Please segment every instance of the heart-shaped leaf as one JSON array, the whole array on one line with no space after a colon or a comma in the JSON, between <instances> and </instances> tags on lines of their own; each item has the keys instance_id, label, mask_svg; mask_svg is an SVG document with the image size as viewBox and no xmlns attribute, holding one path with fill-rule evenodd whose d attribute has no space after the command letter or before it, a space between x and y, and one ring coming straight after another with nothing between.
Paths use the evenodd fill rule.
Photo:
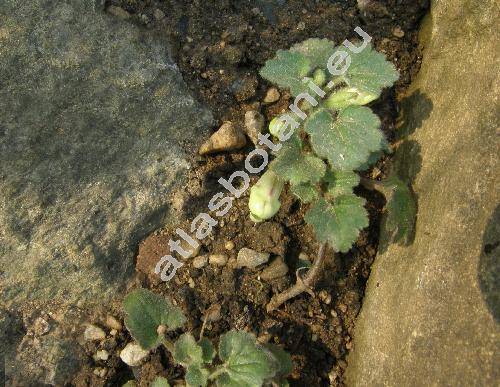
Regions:
<instances>
[{"instance_id":1,"label":"heart-shaped leaf","mask_svg":"<svg viewBox=\"0 0 500 387\"><path fill-rule=\"evenodd\" d=\"M316 183L322 178L326 170L326 165L322 160L314 156L302 153L302 142L297 135L294 135L284 143L282 149L280 149L276 158L269 166L278 176L284 180L288 180L291 184L296 185L307 182Z\"/></svg>"},{"instance_id":2,"label":"heart-shaped leaf","mask_svg":"<svg viewBox=\"0 0 500 387\"><path fill-rule=\"evenodd\" d=\"M330 40L326 39L311 38L306 40L291 47L289 51L300 53L306 57L309 61L313 69L314 68L318 68L326 69L329 58L334 53L335 49L334 43Z\"/></svg>"},{"instance_id":3,"label":"heart-shaped leaf","mask_svg":"<svg viewBox=\"0 0 500 387\"><path fill-rule=\"evenodd\" d=\"M145 289L136 289L127 295L123 303L127 316L124 323L134 339L139 343L142 348L147 350L154 348L162 342L162 336L158 334L157 330L160 325L164 326L169 330L174 330L182 326L186 320L180 308L171 304L171 303L162 297Z\"/></svg>"},{"instance_id":4,"label":"heart-shaped leaf","mask_svg":"<svg viewBox=\"0 0 500 387\"><path fill-rule=\"evenodd\" d=\"M207 370L199 364L190 364L187 368L185 378L186 383L188 387L203 387L207 386L209 374L209 371Z\"/></svg>"},{"instance_id":5,"label":"heart-shaped leaf","mask_svg":"<svg viewBox=\"0 0 500 387\"><path fill-rule=\"evenodd\" d=\"M174 351L173 356L176 362L181 364L185 366L192 364L199 364L203 362L203 352L202 347L198 344L193 336L189 333L185 333L179 337L179 338L175 343L175 347Z\"/></svg>"},{"instance_id":6,"label":"heart-shaped leaf","mask_svg":"<svg viewBox=\"0 0 500 387\"><path fill-rule=\"evenodd\" d=\"M203 337L198 343L202 349L203 357L203 361L206 363L211 363L216 353L215 354L215 349L209 339Z\"/></svg>"},{"instance_id":7,"label":"heart-shaped leaf","mask_svg":"<svg viewBox=\"0 0 500 387\"><path fill-rule=\"evenodd\" d=\"M305 221L313 226L318 240L324 242L329 242L332 247L337 251L342 252L346 252L352 247L353 243L357 240L360 230L368 226L368 215L366 209L364 208L365 200L357 196L351 194L337 197L332 205L322 198L318 200L305 215Z\"/></svg>"},{"instance_id":8,"label":"heart-shaped leaf","mask_svg":"<svg viewBox=\"0 0 500 387\"><path fill-rule=\"evenodd\" d=\"M261 346L270 353L270 360L273 367L275 371L274 377L279 379L285 377L291 373L293 369L293 365L291 357L288 353L281 348L275 345L267 343Z\"/></svg>"},{"instance_id":9,"label":"heart-shaped leaf","mask_svg":"<svg viewBox=\"0 0 500 387\"><path fill-rule=\"evenodd\" d=\"M274 375L271 368L268 357L264 351L257 346L255 336L249 333L241 331L231 331L221 336L219 347L219 356L225 364L225 372L217 381L218 386L261 386L264 380Z\"/></svg>"},{"instance_id":10,"label":"heart-shaped leaf","mask_svg":"<svg viewBox=\"0 0 500 387\"><path fill-rule=\"evenodd\" d=\"M163 377L159 376L157 376L151 385L151 387L170 387L170 386L167 379Z\"/></svg>"},{"instance_id":11,"label":"heart-shaped leaf","mask_svg":"<svg viewBox=\"0 0 500 387\"><path fill-rule=\"evenodd\" d=\"M360 178L358 174L352 171L345 171L335 170L329 169L325 175L324 181L327 183L327 189L329 193L335 197L346 194L353 194L353 188L357 186L360 182Z\"/></svg>"},{"instance_id":12,"label":"heart-shaped leaf","mask_svg":"<svg viewBox=\"0 0 500 387\"><path fill-rule=\"evenodd\" d=\"M261 76L271 82L278 85L283 88L289 89L292 95L295 96L308 90L308 86L302 80L312 69L310 61L301 53L288 51L278 50L275 57L273 59L266 61L265 65L260 71Z\"/></svg>"},{"instance_id":13,"label":"heart-shaped leaf","mask_svg":"<svg viewBox=\"0 0 500 387\"><path fill-rule=\"evenodd\" d=\"M291 188L291 192L301 200L302 202L307 203L311 202L317 199L318 197L318 192L316 188L312 185L309 183L302 183L298 185L292 185Z\"/></svg>"},{"instance_id":14,"label":"heart-shaped leaf","mask_svg":"<svg viewBox=\"0 0 500 387\"><path fill-rule=\"evenodd\" d=\"M349 86L356 88L363 92L379 96L383 88L392 86L399 77L399 73L395 67L391 62L387 61L384 55L374 50L370 44L359 53L353 53L344 48L341 48L349 53L352 61L344 77Z\"/></svg>"},{"instance_id":15,"label":"heart-shaped leaf","mask_svg":"<svg viewBox=\"0 0 500 387\"><path fill-rule=\"evenodd\" d=\"M321 157L327 158L333 168L340 170L354 170L366 163L372 153L380 150L383 142L383 133L379 130L380 122L379 118L368 108L361 106L350 106L340 111L335 118L331 112L325 109L321 109L312 114L307 120L305 124L305 131L311 135L311 143L316 153Z\"/></svg>"}]
</instances>

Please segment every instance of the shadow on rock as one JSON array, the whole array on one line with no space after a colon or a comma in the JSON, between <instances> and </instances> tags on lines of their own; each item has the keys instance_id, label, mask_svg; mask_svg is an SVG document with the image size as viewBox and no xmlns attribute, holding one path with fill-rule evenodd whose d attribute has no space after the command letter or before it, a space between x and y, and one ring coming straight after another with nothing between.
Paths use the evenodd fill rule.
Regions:
<instances>
[{"instance_id":1,"label":"shadow on rock","mask_svg":"<svg viewBox=\"0 0 500 387\"><path fill-rule=\"evenodd\" d=\"M420 128L425 120L429 118L433 108L433 103L426 95L421 93L418 89L415 92L401 101L402 112L398 121L398 131L396 138L401 141L397 148L395 156L394 169L395 174L403 181L407 183L414 200L416 208L416 212L418 215L418 196L413 189L416 178L422 167L421 145L415 140L406 138ZM384 230L385 215L382 221L382 229L379 246L379 253L385 253L391 241L389 235ZM411 235L396 243L407 246L412 244L415 236L416 228L416 220Z\"/></svg>"},{"instance_id":2,"label":"shadow on rock","mask_svg":"<svg viewBox=\"0 0 500 387\"><path fill-rule=\"evenodd\" d=\"M430 115L433 109L433 101L418 89L410 95L402 99L400 103L401 109L401 113L397 125L398 129L397 138L402 139L415 132L415 130L421 127L423 122L430 117Z\"/></svg>"},{"instance_id":3,"label":"shadow on rock","mask_svg":"<svg viewBox=\"0 0 500 387\"><path fill-rule=\"evenodd\" d=\"M500 205L498 205L489 220L483 235L483 242L478 267L478 276L480 288L484 299L490 312L496 321L500 323Z\"/></svg>"}]
</instances>

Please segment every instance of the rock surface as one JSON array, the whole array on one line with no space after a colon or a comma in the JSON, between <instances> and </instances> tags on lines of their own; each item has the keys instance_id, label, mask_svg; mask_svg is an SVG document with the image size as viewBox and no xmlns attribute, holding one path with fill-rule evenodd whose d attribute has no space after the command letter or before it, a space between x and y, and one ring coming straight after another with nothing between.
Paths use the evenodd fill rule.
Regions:
<instances>
[{"instance_id":1,"label":"rock surface","mask_svg":"<svg viewBox=\"0 0 500 387\"><path fill-rule=\"evenodd\" d=\"M171 192L183 183L182 177L190 166L188 160L211 125L211 115L197 104L187 92L181 77L165 49L165 43L93 6L94 1L55 2L47 0L15 1L0 2L0 54L0 193L0 262L4 273L2 299L9 303L38 299L47 300L62 299L66 302L110 295L133 269L133 257L138 242L166 220Z\"/></svg>"},{"instance_id":2,"label":"rock surface","mask_svg":"<svg viewBox=\"0 0 500 387\"><path fill-rule=\"evenodd\" d=\"M497 42L491 36L498 36L498 2L491 0L479 4L471 0L442 0L433 2L432 15L423 26L422 39L425 46L421 71L403 104L404 118L401 134L411 134L401 145L396 154L396 169L403 178L413 181L419 209L414 243L408 247L391 245L376 258L367 287L365 300L355 329L354 348L348 359L347 384L351 386L402 386L423 385L486 386L496 385L500 379L498 356L500 348L499 301L500 216L499 209L498 98L500 87L498 71Z\"/></svg>"},{"instance_id":3,"label":"rock surface","mask_svg":"<svg viewBox=\"0 0 500 387\"><path fill-rule=\"evenodd\" d=\"M12 317L17 315L16 309L41 306L53 311L58 305L103 303L115 296L121 297L119 290L133 271L133 260L139 241L169 220L173 192L182 186L193 155L212 125L212 115L193 100L167 50L165 41L105 12L100 0L32 1L9 0L0 2L0 272L2 305ZM22 383L37 385L43 383L63 385L74 372L77 346L68 335L53 329L36 340L26 336L14 343L0 338L0 347L6 347L7 373L18 373ZM17 346L17 356L12 348Z\"/></svg>"}]
</instances>

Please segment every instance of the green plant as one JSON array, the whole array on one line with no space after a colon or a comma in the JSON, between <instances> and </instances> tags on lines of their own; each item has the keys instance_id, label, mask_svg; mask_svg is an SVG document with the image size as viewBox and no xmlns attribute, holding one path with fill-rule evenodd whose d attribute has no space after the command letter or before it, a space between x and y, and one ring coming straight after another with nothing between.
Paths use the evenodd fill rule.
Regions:
<instances>
[{"instance_id":1,"label":"green plant","mask_svg":"<svg viewBox=\"0 0 500 387\"><path fill-rule=\"evenodd\" d=\"M361 229L367 227L369 222L364 199L354 193L353 189L360 184L371 189L376 189L386 195L385 220L383 224L389 230L393 242L407 243L411 237L416 210L410 191L404 182L394 176L383 182L361 178L360 173L371 167L390 148L380 128L380 120L366 105L379 97L383 89L392 85L398 78L398 73L394 66L368 44L361 51L348 53L350 64L342 75L329 76L331 64L327 65L329 59L338 49L347 53L346 47L336 47L328 39L309 39L285 51L281 50L260 71L261 76L283 88L289 89L296 102L289 106L294 113L272 119L269 128L270 133L284 142L269 167L277 179L290 184L291 192L310 207L305 216L305 221L312 226L321 247L313 266L304 278L297 277L297 284L287 291L274 297L268 305L268 311L273 310L290 298L312 287L323 263L326 243L337 252L347 252L357 240ZM250 195L251 218L258 221L269 219L278 211L280 190L267 190L273 193L264 197L257 194L263 190L252 189ZM274 204L273 211L255 211L264 199ZM267 171L256 185L269 186Z\"/></svg>"},{"instance_id":2,"label":"green plant","mask_svg":"<svg viewBox=\"0 0 500 387\"><path fill-rule=\"evenodd\" d=\"M175 362L183 366L186 370L185 379L187 386L205 386L214 384L220 387L250 387L266 385L281 386L287 386L286 377L291 371L292 365L290 356L283 350L275 345L258 343L254 335L246 332L233 330L219 337L218 352L210 341L201 334L199 341L190 333L183 333L174 343L165 335L183 326L186 320L180 308L173 305L167 300L156 294L144 289L137 289L128 294L124 301L124 308L127 314L125 324L132 336L144 350L151 350L162 344L171 353ZM168 382L162 378L158 382L157 386L167 386Z\"/></svg>"}]
</instances>

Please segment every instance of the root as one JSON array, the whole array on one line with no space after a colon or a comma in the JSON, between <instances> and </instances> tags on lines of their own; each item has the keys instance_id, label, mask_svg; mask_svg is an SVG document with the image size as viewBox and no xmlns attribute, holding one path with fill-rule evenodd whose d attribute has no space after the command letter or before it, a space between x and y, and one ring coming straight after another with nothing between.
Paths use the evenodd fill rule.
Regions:
<instances>
[{"instance_id":1,"label":"root","mask_svg":"<svg viewBox=\"0 0 500 387\"><path fill-rule=\"evenodd\" d=\"M268 313L269 313L275 310L288 300L297 296L304 292L307 292L313 296L315 295L312 290L318 277L322 270L325 258L326 243L322 243L320 246L317 257L314 261L312 266L309 271L305 275L303 279L300 275L298 270L297 273L297 279L296 284L283 292L274 295L266 307Z\"/></svg>"}]
</instances>

